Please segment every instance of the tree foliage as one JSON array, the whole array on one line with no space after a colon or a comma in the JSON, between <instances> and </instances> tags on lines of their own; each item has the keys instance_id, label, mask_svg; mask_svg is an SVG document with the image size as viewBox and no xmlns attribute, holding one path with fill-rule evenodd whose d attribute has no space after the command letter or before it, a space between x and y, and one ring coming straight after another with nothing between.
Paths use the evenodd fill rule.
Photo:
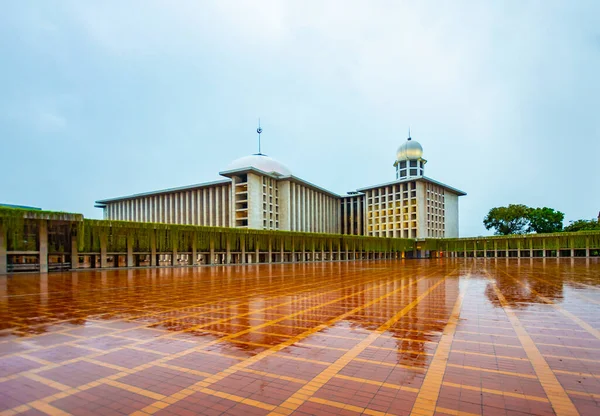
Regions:
<instances>
[{"instance_id":1,"label":"tree foliage","mask_svg":"<svg viewBox=\"0 0 600 416\"><path fill-rule=\"evenodd\" d=\"M563 227L564 213L547 207L541 208L530 208L527 217L529 224L528 231L538 233L549 233L560 232Z\"/></svg>"},{"instance_id":2,"label":"tree foliage","mask_svg":"<svg viewBox=\"0 0 600 416\"><path fill-rule=\"evenodd\" d=\"M582 220L571 221L569 225L564 228L564 231L570 232L583 231L600 230L600 222L594 219L590 220L586 220L580 219Z\"/></svg>"},{"instance_id":3,"label":"tree foliage","mask_svg":"<svg viewBox=\"0 0 600 416\"><path fill-rule=\"evenodd\" d=\"M564 213L547 207L539 208L532 208L522 204L511 204L506 207L498 207L492 208L483 220L486 229L494 229L496 235L523 234L527 232L532 233L553 233L562 231L563 227ZM595 228L580 228L583 229L597 229Z\"/></svg>"},{"instance_id":4,"label":"tree foliage","mask_svg":"<svg viewBox=\"0 0 600 416\"><path fill-rule=\"evenodd\" d=\"M506 207L496 207L491 209L483 220L484 225L488 230L492 228L495 229L495 234L498 235L521 234L525 233L529 224L528 215L530 208L521 204L511 204Z\"/></svg>"}]
</instances>

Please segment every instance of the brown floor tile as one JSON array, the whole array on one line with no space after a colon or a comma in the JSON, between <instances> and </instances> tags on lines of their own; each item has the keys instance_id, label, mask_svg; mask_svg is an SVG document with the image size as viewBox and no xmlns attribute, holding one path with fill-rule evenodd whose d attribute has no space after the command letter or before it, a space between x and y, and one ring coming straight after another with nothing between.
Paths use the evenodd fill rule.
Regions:
<instances>
[{"instance_id":1,"label":"brown floor tile","mask_svg":"<svg viewBox=\"0 0 600 416\"><path fill-rule=\"evenodd\" d=\"M31 401L37 400L58 393L59 390L36 381L23 377L7 380L9 381L0 382L0 411L2 411L25 404Z\"/></svg>"},{"instance_id":2,"label":"brown floor tile","mask_svg":"<svg viewBox=\"0 0 600 416\"><path fill-rule=\"evenodd\" d=\"M41 376L60 383L73 387L77 387L117 373L119 371L114 369L100 365L83 361L67 364L37 373Z\"/></svg>"}]
</instances>

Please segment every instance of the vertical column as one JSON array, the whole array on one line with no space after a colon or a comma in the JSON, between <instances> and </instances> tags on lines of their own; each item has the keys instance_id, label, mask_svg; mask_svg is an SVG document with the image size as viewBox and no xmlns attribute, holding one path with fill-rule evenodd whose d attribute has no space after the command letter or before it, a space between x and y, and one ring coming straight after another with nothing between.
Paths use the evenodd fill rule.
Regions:
<instances>
[{"instance_id":1,"label":"vertical column","mask_svg":"<svg viewBox=\"0 0 600 416\"><path fill-rule=\"evenodd\" d=\"M306 261L306 241L304 237L302 239L302 256L301 261L304 262Z\"/></svg>"},{"instance_id":2,"label":"vertical column","mask_svg":"<svg viewBox=\"0 0 600 416\"><path fill-rule=\"evenodd\" d=\"M268 246L268 259L267 263L272 263L272 240L270 236L269 235Z\"/></svg>"},{"instance_id":3,"label":"vertical column","mask_svg":"<svg viewBox=\"0 0 600 416\"><path fill-rule=\"evenodd\" d=\"M78 242L77 237L77 236L72 235L71 238L71 269L75 269L79 268ZM0 233L1 235L1 231L0 229Z\"/></svg>"},{"instance_id":4,"label":"vertical column","mask_svg":"<svg viewBox=\"0 0 600 416\"><path fill-rule=\"evenodd\" d=\"M215 251L215 247L214 240L211 238L209 242L209 253L210 251L209 258L209 264L212 265L214 264Z\"/></svg>"},{"instance_id":5,"label":"vertical column","mask_svg":"<svg viewBox=\"0 0 600 416\"><path fill-rule=\"evenodd\" d=\"M497 242L495 239L493 243L494 249L494 258L497 258L498 257Z\"/></svg>"},{"instance_id":6,"label":"vertical column","mask_svg":"<svg viewBox=\"0 0 600 416\"><path fill-rule=\"evenodd\" d=\"M48 220L39 220L39 257L40 273L47 273L48 271Z\"/></svg>"},{"instance_id":7,"label":"vertical column","mask_svg":"<svg viewBox=\"0 0 600 416\"><path fill-rule=\"evenodd\" d=\"M571 239L569 239L570 251L570 256L571 258L575 257L574 241L571 237Z\"/></svg>"},{"instance_id":8,"label":"vertical column","mask_svg":"<svg viewBox=\"0 0 600 416\"><path fill-rule=\"evenodd\" d=\"M350 207L349 226L349 234L354 235L354 207L353 198L348 198L348 199L350 203Z\"/></svg>"},{"instance_id":9,"label":"vertical column","mask_svg":"<svg viewBox=\"0 0 600 416\"><path fill-rule=\"evenodd\" d=\"M156 239L156 234L155 230L151 230L150 233L150 249L151 253L150 258L150 266L155 267L157 266Z\"/></svg>"},{"instance_id":10,"label":"vertical column","mask_svg":"<svg viewBox=\"0 0 600 416\"><path fill-rule=\"evenodd\" d=\"M347 222L348 224L347 215L347 207L346 198L344 198L343 200L342 198L343 208L343 216L342 220L343 224L343 234L348 234L348 227Z\"/></svg>"},{"instance_id":11,"label":"vertical column","mask_svg":"<svg viewBox=\"0 0 600 416\"><path fill-rule=\"evenodd\" d=\"M556 257L559 258L560 256L560 238L557 237L556 240L556 248L557 246L556 253Z\"/></svg>"},{"instance_id":12,"label":"vertical column","mask_svg":"<svg viewBox=\"0 0 600 416\"><path fill-rule=\"evenodd\" d=\"M477 241L475 241L473 242L474 254L474 258L477 258Z\"/></svg>"},{"instance_id":13,"label":"vertical column","mask_svg":"<svg viewBox=\"0 0 600 416\"><path fill-rule=\"evenodd\" d=\"M226 241L226 255L225 262L226 264L230 264L231 262L231 246L230 237L228 234Z\"/></svg>"},{"instance_id":14,"label":"vertical column","mask_svg":"<svg viewBox=\"0 0 600 416\"><path fill-rule=\"evenodd\" d=\"M7 244L6 231L4 225L0 222L0 275L7 274Z\"/></svg>"},{"instance_id":15,"label":"vertical column","mask_svg":"<svg viewBox=\"0 0 600 416\"><path fill-rule=\"evenodd\" d=\"M294 263L296 262L295 247L295 241L293 236L291 239L291 262Z\"/></svg>"},{"instance_id":16,"label":"vertical column","mask_svg":"<svg viewBox=\"0 0 600 416\"><path fill-rule=\"evenodd\" d=\"M196 233L193 233L192 238L192 252L191 256L192 256L190 263L192 266L198 265L197 258L197 246L196 242L197 238L196 237ZM192 218L196 218L194 214Z\"/></svg>"},{"instance_id":17,"label":"vertical column","mask_svg":"<svg viewBox=\"0 0 600 416\"><path fill-rule=\"evenodd\" d=\"M589 258L590 256L590 248L589 237L586 237L586 258Z\"/></svg>"},{"instance_id":18,"label":"vertical column","mask_svg":"<svg viewBox=\"0 0 600 416\"><path fill-rule=\"evenodd\" d=\"M519 241L521 240L517 241L517 257L520 258L521 258L521 241Z\"/></svg>"},{"instance_id":19,"label":"vertical column","mask_svg":"<svg viewBox=\"0 0 600 416\"><path fill-rule=\"evenodd\" d=\"M106 268L107 266L107 237L106 232L101 232L99 239L100 241L100 267L102 268Z\"/></svg>"},{"instance_id":20,"label":"vertical column","mask_svg":"<svg viewBox=\"0 0 600 416\"><path fill-rule=\"evenodd\" d=\"M175 239L172 239L172 249L171 264L172 266L176 266L179 265L178 260L178 250L177 243Z\"/></svg>"},{"instance_id":21,"label":"vertical column","mask_svg":"<svg viewBox=\"0 0 600 416\"><path fill-rule=\"evenodd\" d=\"M260 261L260 251L258 245L259 244L256 244L255 251L255 259L254 263L259 263Z\"/></svg>"},{"instance_id":22,"label":"vertical column","mask_svg":"<svg viewBox=\"0 0 600 416\"><path fill-rule=\"evenodd\" d=\"M241 239L240 243L241 251L241 264L246 264L246 240L245 235L241 235L240 237Z\"/></svg>"},{"instance_id":23,"label":"vertical column","mask_svg":"<svg viewBox=\"0 0 600 416\"><path fill-rule=\"evenodd\" d=\"M127 247L127 257L126 261L127 267L132 267L134 266L133 257L133 237L129 235L128 234L126 243Z\"/></svg>"},{"instance_id":24,"label":"vertical column","mask_svg":"<svg viewBox=\"0 0 600 416\"><path fill-rule=\"evenodd\" d=\"M464 253L464 258L467 258L467 243L465 240L464 245L464 250L463 255Z\"/></svg>"},{"instance_id":25,"label":"vertical column","mask_svg":"<svg viewBox=\"0 0 600 416\"><path fill-rule=\"evenodd\" d=\"M281 238L280 243L280 261L282 264L285 260L284 245L284 240L285 239Z\"/></svg>"},{"instance_id":26,"label":"vertical column","mask_svg":"<svg viewBox=\"0 0 600 416\"><path fill-rule=\"evenodd\" d=\"M546 240L544 237L542 240L542 247L543 251L542 256L544 259L546 256Z\"/></svg>"}]
</instances>

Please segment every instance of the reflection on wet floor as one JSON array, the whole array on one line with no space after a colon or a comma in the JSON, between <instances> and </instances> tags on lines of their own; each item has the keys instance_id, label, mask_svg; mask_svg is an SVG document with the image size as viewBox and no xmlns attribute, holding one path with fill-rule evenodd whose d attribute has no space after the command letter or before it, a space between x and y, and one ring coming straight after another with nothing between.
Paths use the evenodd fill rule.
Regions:
<instances>
[{"instance_id":1,"label":"reflection on wet floor","mask_svg":"<svg viewBox=\"0 0 600 416\"><path fill-rule=\"evenodd\" d=\"M363 414L479 414L492 415L600 414L600 264L598 260L552 259L438 259L432 260L372 261L96 271L0 277L0 415L19 414L206 414Z\"/></svg>"}]
</instances>

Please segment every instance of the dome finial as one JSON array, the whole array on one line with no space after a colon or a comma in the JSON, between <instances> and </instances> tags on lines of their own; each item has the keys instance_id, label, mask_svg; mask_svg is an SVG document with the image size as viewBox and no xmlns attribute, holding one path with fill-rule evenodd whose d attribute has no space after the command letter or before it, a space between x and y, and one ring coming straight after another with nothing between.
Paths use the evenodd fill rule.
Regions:
<instances>
[{"instance_id":1,"label":"dome finial","mask_svg":"<svg viewBox=\"0 0 600 416\"><path fill-rule=\"evenodd\" d=\"M256 131L257 131L258 135L258 155L262 155L261 150L261 134L263 130L262 129L260 125L260 117L258 120L258 127Z\"/></svg>"},{"instance_id":2,"label":"dome finial","mask_svg":"<svg viewBox=\"0 0 600 416\"><path fill-rule=\"evenodd\" d=\"M407 140L411 141L409 140L411 140L411 136L410 127L409 125L408 134L408 138Z\"/></svg>"}]
</instances>

